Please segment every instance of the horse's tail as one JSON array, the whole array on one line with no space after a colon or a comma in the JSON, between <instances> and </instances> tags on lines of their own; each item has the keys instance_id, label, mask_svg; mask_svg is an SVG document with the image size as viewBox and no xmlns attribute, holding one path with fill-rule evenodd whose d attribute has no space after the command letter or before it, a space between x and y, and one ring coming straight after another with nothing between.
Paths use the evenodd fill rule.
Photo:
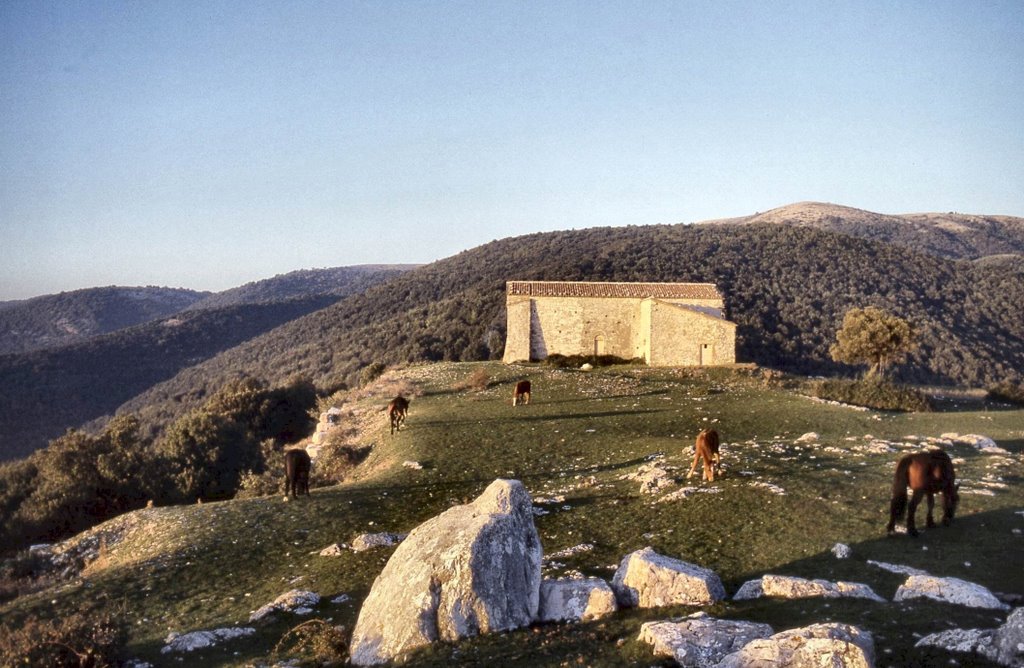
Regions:
<instances>
[{"instance_id":1,"label":"horse's tail","mask_svg":"<svg viewBox=\"0 0 1024 668\"><path fill-rule=\"evenodd\" d=\"M894 477L891 506L891 521L903 520L907 509L907 487L909 483L909 477L908 473L911 462L910 457L904 457L898 463Z\"/></svg>"}]
</instances>

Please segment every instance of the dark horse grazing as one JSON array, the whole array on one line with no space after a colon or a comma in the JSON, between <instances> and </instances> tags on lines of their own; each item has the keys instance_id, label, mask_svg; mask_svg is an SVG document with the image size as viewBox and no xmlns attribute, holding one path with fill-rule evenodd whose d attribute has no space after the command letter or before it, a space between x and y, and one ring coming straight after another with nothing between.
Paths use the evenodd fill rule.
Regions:
<instances>
[{"instance_id":1,"label":"dark horse grazing","mask_svg":"<svg viewBox=\"0 0 1024 668\"><path fill-rule=\"evenodd\" d=\"M520 403L529 404L531 389L531 382L528 380L521 380L516 383L514 390L512 404L514 407Z\"/></svg>"},{"instance_id":2,"label":"dark horse grazing","mask_svg":"<svg viewBox=\"0 0 1024 668\"><path fill-rule=\"evenodd\" d=\"M310 455L303 449L292 449L285 452L285 465L286 483L285 498L294 498L303 493L309 496L309 477L311 465Z\"/></svg>"},{"instance_id":3,"label":"dark horse grazing","mask_svg":"<svg viewBox=\"0 0 1024 668\"><path fill-rule=\"evenodd\" d=\"M701 459L703 459L704 478L713 482L715 473L719 472L721 459L719 448L720 443L718 432L711 428L702 430L696 439L694 460L687 477L692 477Z\"/></svg>"},{"instance_id":4,"label":"dark horse grazing","mask_svg":"<svg viewBox=\"0 0 1024 668\"><path fill-rule=\"evenodd\" d=\"M901 458L897 464L893 485L893 494L890 511L890 520L887 526L887 532L891 534L895 532L895 524L906 513L907 517L906 524L908 535L917 536L918 532L915 525L915 511L923 496L927 494L927 520L926 527L931 528L935 526L933 518L934 494L941 492L943 497L943 525L948 526L952 520L959 500L958 493L959 485L955 483L955 474L950 457L943 450L938 449L925 452L909 454ZM914 492L907 504L907 486Z\"/></svg>"},{"instance_id":5,"label":"dark horse grazing","mask_svg":"<svg viewBox=\"0 0 1024 668\"><path fill-rule=\"evenodd\" d=\"M402 423L405 419L408 411L409 401L400 394L390 401L386 408L387 414L389 418L392 434L400 429Z\"/></svg>"}]
</instances>

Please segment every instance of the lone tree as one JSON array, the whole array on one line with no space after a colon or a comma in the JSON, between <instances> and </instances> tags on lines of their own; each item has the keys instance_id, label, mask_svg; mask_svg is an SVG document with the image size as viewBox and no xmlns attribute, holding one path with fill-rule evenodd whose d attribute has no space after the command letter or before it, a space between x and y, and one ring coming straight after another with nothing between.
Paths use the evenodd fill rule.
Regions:
<instances>
[{"instance_id":1,"label":"lone tree","mask_svg":"<svg viewBox=\"0 0 1024 668\"><path fill-rule=\"evenodd\" d=\"M845 314L842 325L837 334L837 342L830 347L830 355L834 361L854 365L867 363L869 366L867 377L884 377L887 367L904 359L907 354L916 348L916 337L911 325L906 320L890 314L879 308L870 306L862 309L852 309Z\"/></svg>"}]
</instances>

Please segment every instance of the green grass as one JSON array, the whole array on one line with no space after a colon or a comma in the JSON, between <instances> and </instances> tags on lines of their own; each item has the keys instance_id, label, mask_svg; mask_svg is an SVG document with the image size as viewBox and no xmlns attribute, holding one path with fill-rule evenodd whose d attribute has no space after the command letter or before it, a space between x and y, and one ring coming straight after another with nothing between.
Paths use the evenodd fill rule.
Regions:
<instances>
[{"instance_id":1,"label":"green grass","mask_svg":"<svg viewBox=\"0 0 1024 668\"><path fill-rule=\"evenodd\" d=\"M248 613L292 588L310 589L323 597L314 615L352 628L361 602L393 548L326 558L311 553L366 531L407 531L453 504L471 500L496 477L521 479L536 498L564 496L535 521L546 554L586 542L595 546L545 573L553 576L572 570L609 579L622 556L643 546L716 570L731 595L744 581L768 572L865 583L890 600L902 578L866 564L868 559L898 563L977 582L997 591L1024 594L1024 578L1019 567L1024 538L1011 532L1024 526L1020 455L1024 448L1024 410L976 402L940 402L939 412L923 414L880 413L818 403L788 390L767 387L751 371L705 371L611 367L588 372L492 363L422 365L384 376L382 388L397 375L416 389L405 429L392 437L380 408L390 396L368 396L352 404L364 425L363 442L375 446L356 481L314 491L311 498L285 503L279 496L140 512L133 518L148 529L106 548L101 564L71 583L17 599L0 608L3 624L17 624L29 614L48 616L68 608L121 606L131 627L130 654L158 666L183 664L159 652L168 633L248 624ZM550 624L428 648L410 659L415 665L494 664L530 666L587 665L659 665L636 639L641 622L692 612L687 608L625 611L587 624ZM965 492L992 488L992 496L965 493L954 525L922 533L919 539L884 537L895 453L871 454L858 449L868 435L897 442L909 435L936 436L946 432L986 434L1014 453L1007 467L992 468L997 459L961 445L951 448ZM707 611L718 616L769 622L777 630L829 619L859 624L875 634L878 666L902 666L939 659L912 646L918 635L955 626L993 627L1004 615L939 604L760 600L718 603ZM307 618L291 617L258 626L257 636L186 656L189 666L239 666L266 658L286 630ZM657 454L684 484L717 490L666 504L639 493L639 483L623 478ZM724 476L713 483L686 481L695 433L708 424L717 427L723 440ZM531 405L511 407L511 385L521 376L534 381ZM492 377L485 391L454 389L483 367ZM855 557L837 561L829 551L837 541L850 544ZM818 441L799 445L796 438L813 430ZM786 490L781 496L753 483L768 483ZM405 459L422 462L424 470L403 468ZM963 665L987 665L971 657L958 657ZM353 598L349 603L329 603L343 592ZM1005 487L982 485L998 476Z\"/></svg>"}]
</instances>

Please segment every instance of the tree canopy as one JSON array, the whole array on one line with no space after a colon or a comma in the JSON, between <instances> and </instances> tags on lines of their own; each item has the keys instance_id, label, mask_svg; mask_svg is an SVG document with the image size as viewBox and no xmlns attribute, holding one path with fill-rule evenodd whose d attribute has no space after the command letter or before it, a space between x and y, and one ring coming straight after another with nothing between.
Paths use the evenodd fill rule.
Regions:
<instances>
[{"instance_id":1,"label":"tree canopy","mask_svg":"<svg viewBox=\"0 0 1024 668\"><path fill-rule=\"evenodd\" d=\"M916 336L910 323L877 307L870 306L862 309L857 307L846 312L837 335L837 342L830 347L830 355L834 361L851 365L868 364L868 377L884 376L889 366L902 360L916 348Z\"/></svg>"}]
</instances>

